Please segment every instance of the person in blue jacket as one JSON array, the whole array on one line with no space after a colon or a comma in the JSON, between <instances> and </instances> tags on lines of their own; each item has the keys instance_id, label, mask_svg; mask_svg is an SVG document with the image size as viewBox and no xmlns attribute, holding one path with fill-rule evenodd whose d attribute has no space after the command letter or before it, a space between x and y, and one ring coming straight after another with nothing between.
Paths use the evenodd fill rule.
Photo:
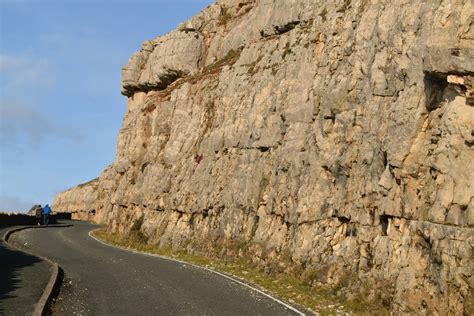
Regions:
<instances>
[{"instance_id":1,"label":"person in blue jacket","mask_svg":"<svg viewBox=\"0 0 474 316\"><path fill-rule=\"evenodd\" d=\"M43 223L44 225L48 225L49 223L49 218L52 211L49 205L47 203L43 208Z\"/></svg>"}]
</instances>

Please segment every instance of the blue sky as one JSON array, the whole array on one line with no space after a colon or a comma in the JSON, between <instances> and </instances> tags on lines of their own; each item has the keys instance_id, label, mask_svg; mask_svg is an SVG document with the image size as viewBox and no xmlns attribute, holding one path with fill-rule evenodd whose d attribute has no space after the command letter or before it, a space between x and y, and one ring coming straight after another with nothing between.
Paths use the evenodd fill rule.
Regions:
<instances>
[{"instance_id":1,"label":"blue sky","mask_svg":"<svg viewBox=\"0 0 474 316\"><path fill-rule=\"evenodd\" d=\"M120 95L120 83L121 69L133 52L138 51L142 42L168 32L209 5L214 0L5 0L0 0L0 211L26 211L34 204L50 204L57 193L98 176L114 159L117 136L126 110L126 98Z\"/></svg>"}]
</instances>

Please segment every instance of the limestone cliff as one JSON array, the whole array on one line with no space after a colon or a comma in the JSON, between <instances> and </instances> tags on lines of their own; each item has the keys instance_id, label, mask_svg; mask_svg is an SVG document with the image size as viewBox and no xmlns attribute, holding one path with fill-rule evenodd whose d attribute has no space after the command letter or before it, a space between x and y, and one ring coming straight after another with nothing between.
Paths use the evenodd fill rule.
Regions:
<instances>
[{"instance_id":1,"label":"limestone cliff","mask_svg":"<svg viewBox=\"0 0 474 316\"><path fill-rule=\"evenodd\" d=\"M470 0L396 1L345 0L335 1L308 0L221 0L168 34L145 42L123 69L122 93L128 97L128 110L118 140L116 161L103 173L95 184L61 193L53 206L70 210L95 210L95 220L108 224L110 230L126 234L134 223L143 220L141 230L151 243L202 252L220 245L246 244L242 252L252 252L255 262L275 269L290 270L295 267L322 271L316 284L337 284L349 278L355 291L358 284L378 284L366 295L375 296L382 291L389 307L395 313L462 314L474 313L472 303L473 274L472 252L474 225L474 111L473 89L474 63L474 7Z\"/></svg>"},{"instance_id":2,"label":"limestone cliff","mask_svg":"<svg viewBox=\"0 0 474 316\"><path fill-rule=\"evenodd\" d=\"M97 199L97 193L98 177L86 183L81 184L71 189L57 195L52 205L53 211L58 211L71 212L72 219L85 220L93 220L95 217L95 206Z\"/></svg>"}]
</instances>

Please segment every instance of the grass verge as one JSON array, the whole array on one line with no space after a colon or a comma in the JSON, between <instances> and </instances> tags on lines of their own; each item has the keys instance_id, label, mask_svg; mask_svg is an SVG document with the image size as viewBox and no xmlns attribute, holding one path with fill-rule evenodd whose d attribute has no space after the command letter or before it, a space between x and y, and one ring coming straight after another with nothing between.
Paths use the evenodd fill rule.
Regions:
<instances>
[{"instance_id":1,"label":"grass verge","mask_svg":"<svg viewBox=\"0 0 474 316\"><path fill-rule=\"evenodd\" d=\"M368 311L363 307L354 304L354 302L345 302L338 298L331 289L317 289L311 286L311 280L317 272L311 271L307 271L299 275L277 274L266 274L264 268L258 267L243 259L225 260L190 254L184 251L178 251L167 248L162 248L155 245L147 244L146 237L137 232L131 234L125 238L117 234L108 232L104 229L94 231L93 235L98 238L107 243L117 246L158 255L187 262L225 273L272 294L272 295L290 303L300 305L320 315L339 315L353 312L358 315L368 315L375 310Z\"/></svg>"}]
</instances>

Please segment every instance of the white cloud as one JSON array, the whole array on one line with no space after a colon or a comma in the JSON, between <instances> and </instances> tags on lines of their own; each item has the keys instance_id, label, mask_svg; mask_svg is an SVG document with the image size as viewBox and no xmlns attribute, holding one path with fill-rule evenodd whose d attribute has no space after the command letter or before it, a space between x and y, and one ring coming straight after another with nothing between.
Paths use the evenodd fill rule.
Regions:
<instances>
[{"instance_id":1,"label":"white cloud","mask_svg":"<svg viewBox=\"0 0 474 316\"><path fill-rule=\"evenodd\" d=\"M54 83L51 66L49 64L46 60L20 56L0 55L0 86L3 95L14 95L20 93L27 95L32 92L32 89L37 90L50 88Z\"/></svg>"},{"instance_id":2,"label":"white cloud","mask_svg":"<svg viewBox=\"0 0 474 316\"><path fill-rule=\"evenodd\" d=\"M65 139L76 142L81 140L80 134L69 127L63 126L58 122L54 122L50 119L37 108L37 104L41 98L39 94L51 88L54 82L51 67L46 60L22 56L0 55L0 142L1 150L8 150L23 151L23 147L30 148L38 145L47 137L52 137L61 139Z\"/></svg>"},{"instance_id":3,"label":"white cloud","mask_svg":"<svg viewBox=\"0 0 474 316\"><path fill-rule=\"evenodd\" d=\"M53 122L32 107L18 102L11 101L0 104L0 146L13 149L21 144L29 146L39 145L45 138L50 137L65 139L75 142L82 141L82 135L72 129Z\"/></svg>"},{"instance_id":4,"label":"white cloud","mask_svg":"<svg viewBox=\"0 0 474 316\"><path fill-rule=\"evenodd\" d=\"M24 201L24 200L16 196L4 195L0 195L0 212L27 212L36 203Z\"/></svg>"}]
</instances>

